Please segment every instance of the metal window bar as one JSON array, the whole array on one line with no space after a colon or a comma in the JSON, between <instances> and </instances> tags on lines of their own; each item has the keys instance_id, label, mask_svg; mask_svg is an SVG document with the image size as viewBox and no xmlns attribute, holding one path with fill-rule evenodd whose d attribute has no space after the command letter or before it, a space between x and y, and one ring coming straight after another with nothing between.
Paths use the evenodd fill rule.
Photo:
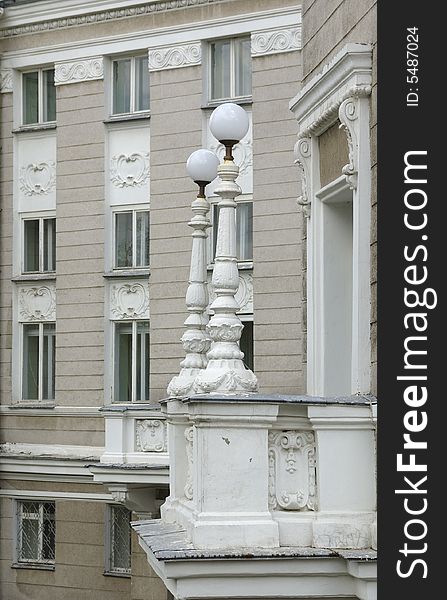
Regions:
<instances>
[{"instance_id":1,"label":"metal window bar","mask_svg":"<svg viewBox=\"0 0 447 600\"><path fill-rule=\"evenodd\" d=\"M119 573L130 574L131 570L131 529L130 525L131 517L131 512L123 506L111 506L110 519L110 545L109 566L111 572Z\"/></svg>"},{"instance_id":2,"label":"metal window bar","mask_svg":"<svg viewBox=\"0 0 447 600\"><path fill-rule=\"evenodd\" d=\"M55 560L55 533L56 529L55 516L55 502L36 502L26 501L24 502L19 502L17 508L17 520L18 524L17 533L17 556L18 562L50 564L53 564Z\"/></svg>"}]
</instances>

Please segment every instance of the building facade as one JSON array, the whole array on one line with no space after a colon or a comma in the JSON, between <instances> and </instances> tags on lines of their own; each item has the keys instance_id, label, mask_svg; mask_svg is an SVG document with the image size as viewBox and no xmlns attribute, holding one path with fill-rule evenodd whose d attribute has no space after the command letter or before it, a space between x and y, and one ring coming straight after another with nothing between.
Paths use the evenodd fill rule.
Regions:
<instances>
[{"instance_id":1,"label":"building facade","mask_svg":"<svg viewBox=\"0 0 447 600\"><path fill-rule=\"evenodd\" d=\"M169 491L169 467L173 460L165 414L159 404L184 355L181 343L191 248L189 223L196 187L186 174L185 162L192 151L204 146L223 158L224 148L208 131L211 112L228 100L239 104L249 113L250 129L234 150L239 167L236 229L239 281L237 299L244 328L240 344L246 365L256 373L259 392L265 396L366 397L363 420L373 422L375 375L375 2L264 0L170 0L19 1L5 4L0 20L1 81L0 344L0 441L1 591L6 600L53 599L163 600L170 597L192 597L165 585L163 569L149 561L142 537L130 529L130 522L156 519ZM206 242L210 300L219 212L215 181L207 189L212 225ZM363 597L354 585L330 593L337 598L373 598L373 592L360 577ZM373 544L369 520L367 538L343 548L360 549ZM306 596L324 597L317 587Z\"/></svg>"},{"instance_id":2,"label":"building facade","mask_svg":"<svg viewBox=\"0 0 447 600\"><path fill-rule=\"evenodd\" d=\"M292 153L296 126L287 105L300 78L300 12L293 2L259 2L253 9L243 2L108 2L61 3L43 2L8 4L2 17L2 284L1 388L2 466L2 584L6 598L53 597L79 598L95 589L95 598L164 598L166 593L132 539L130 563L128 539L119 534L130 518L120 506L155 514L168 489L166 434L156 402L166 395L166 385L179 368L190 252L189 217L195 186L186 175L185 163L190 152L202 146L218 150L216 141L207 137L206 123L214 106L226 98L240 100L252 116L252 129L237 151L243 167L238 218L241 277L240 290L246 359L253 362L264 390L303 391L305 383L301 329L301 225L296 203L299 186ZM210 234L208 265L212 271L214 237ZM287 365L278 356L287 353Z\"/></svg>"}]
</instances>

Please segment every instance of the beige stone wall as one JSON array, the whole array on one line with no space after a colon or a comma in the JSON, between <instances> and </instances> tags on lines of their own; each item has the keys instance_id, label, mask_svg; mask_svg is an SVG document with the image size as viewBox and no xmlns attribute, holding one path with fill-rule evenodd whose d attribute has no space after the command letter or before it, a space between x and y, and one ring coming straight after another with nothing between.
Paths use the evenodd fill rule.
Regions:
<instances>
[{"instance_id":1,"label":"beige stone wall","mask_svg":"<svg viewBox=\"0 0 447 600\"><path fill-rule=\"evenodd\" d=\"M299 51L262 57L253 59L253 124L254 156L253 232L254 278L254 331L255 371L259 379L260 391L268 393L305 393L305 372L303 368L302 289L303 284L301 254L302 238L301 219L296 202L299 189L299 172L294 163L293 149L297 132L297 124L288 108L288 103L295 93L301 72Z\"/></svg>"},{"instance_id":2,"label":"beige stone wall","mask_svg":"<svg viewBox=\"0 0 447 600\"><path fill-rule=\"evenodd\" d=\"M46 444L51 440L51 444L59 445L63 444L85 446L104 446L104 419L101 415L84 417L68 417L56 416L49 411L41 411L45 413L31 416L9 415L2 415L0 419L0 443L25 443Z\"/></svg>"},{"instance_id":3,"label":"beige stone wall","mask_svg":"<svg viewBox=\"0 0 447 600\"><path fill-rule=\"evenodd\" d=\"M151 332L151 402L166 397L166 388L172 376L178 373L184 354L180 341L183 331L183 323L186 317L185 296L190 265L191 231L187 224L192 215L190 206L196 195L198 189L186 174L185 163L190 153L202 146L202 115L201 108L202 76L200 67L188 67L151 73L151 265L150 288Z\"/></svg>"},{"instance_id":4,"label":"beige stone wall","mask_svg":"<svg viewBox=\"0 0 447 600\"><path fill-rule=\"evenodd\" d=\"M12 322L12 238L13 216L13 145L12 132L13 112L12 108L13 98L11 93L0 94L0 140L1 146L0 161L0 201L1 205L0 216L0 404L9 404L11 400Z\"/></svg>"},{"instance_id":5,"label":"beige stone wall","mask_svg":"<svg viewBox=\"0 0 447 600\"><path fill-rule=\"evenodd\" d=\"M166 600L166 590L163 584L148 565L146 556L139 546L136 535L132 532L132 577L104 576L106 504L102 502L89 502L73 500L56 500L56 550L54 571L12 568L14 536L14 503L12 499L4 497L0 499L0 597L6 600L77 600ZM100 486L53 484L46 482L9 482L2 482L2 487L39 491L38 490L100 492Z\"/></svg>"},{"instance_id":6,"label":"beige stone wall","mask_svg":"<svg viewBox=\"0 0 447 600\"><path fill-rule=\"evenodd\" d=\"M57 253L56 282L57 304L56 401L58 405L101 406L104 401L104 187L104 90L103 80L61 86L57 87L57 204L56 213L57 233L56 237Z\"/></svg>"}]
</instances>

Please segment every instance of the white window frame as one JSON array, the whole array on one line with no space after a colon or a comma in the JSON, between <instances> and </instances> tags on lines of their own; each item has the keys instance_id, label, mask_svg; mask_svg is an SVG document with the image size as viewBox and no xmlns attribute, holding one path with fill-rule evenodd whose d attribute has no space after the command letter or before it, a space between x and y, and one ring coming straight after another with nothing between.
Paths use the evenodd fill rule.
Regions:
<instances>
[{"instance_id":1,"label":"white window frame","mask_svg":"<svg viewBox=\"0 0 447 600\"><path fill-rule=\"evenodd\" d=\"M211 226L209 230L207 249L207 256L208 270L214 267L214 227L215 227L214 220L214 207L219 204L220 198L217 196L213 196L208 198L210 205L210 218ZM253 211L253 198L251 194L249 195L241 195L237 198L235 200L237 204L250 203ZM253 268L253 255L251 259L243 260L238 260L238 268ZM252 256L254 247L253 240L253 231L252 234Z\"/></svg>"},{"instance_id":2,"label":"white window frame","mask_svg":"<svg viewBox=\"0 0 447 600\"><path fill-rule=\"evenodd\" d=\"M112 554L113 534L112 530L113 518L113 510L122 505L106 504L105 509L105 529L104 552L104 574L123 577L131 577L131 567L128 569L122 569L114 567L112 563ZM131 565L131 557L132 551L130 546L130 552L129 561ZM129 531L129 536L131 535L131 531Z\"/></svg>"},{"instance_id":3,"label":"white window frame","mask_svg":"<svg viewBox=\"0 0 447 600\"><path fill-rule=\"evenodd\" d=\"M299 200L308 219L307 237L307 394L319 396L325 395L324 360L324 333L321 329L321 315L326 315L323 280L324 267L322 263L322 203L328 199L338 186L347 184L352 190L353 213L352 218L353 252L352 259L352 322L351 385L345 395L370 392L371 386L371 276L370 270L371 186L370 125L370 100L372 77L372 65L371 46L364 44L347 44L331 61L327 69L310 80L291 102L290 107L298 122L299 130L299 139L295 146L297 162L301 165L303 176L303 194ZM319 136L338 121L342 124L349 152L349 163L343 167L339 178L321 189L319 143Z\"/></svg>"},{"instance_id":4,"label":"white window frame","mask_svg":"<svg viewBox=\"0 0 447 600\"><path fill-rule=\"evenodd\" d=\"M231 100L244 101L252 101L252 92L249 94L241 96L237 96L235 93L236 82L235 75L235 49L234 51L235 40L247 38L250 42L250 34L246 34L230 37L226 37L211 39L206 42L207 46L207 50L206 54L207 60L207 67L204 72L206 73L206 82L204 82L204 88L206 91L206 103L210 105L217 104ZM229 97L215 98L212 97L213 82L212 67L212 43L222 41L230 41L230 93Z\"/></svg>"},{"instance_id":5,"label":"white window frame","mask_svg":"<svg viewBox=\"0 0 447 600\"><path fill-rule=\"evenodd\" d=\"M149 328L149 345L150 343L150 319L123 319L119 320L111 321L112 331L112 403L120 404L128 401L115 398L116 386L116 370L117 366L116 359L116 326L122 324L130 324L132 328L132 356L131 360L132 364L132 381L131 398L130 402L135 404L142 403L148 403L150 398L138 400L136 399L137 385L137 328L139 323L147 323ZM143 374L147 377L150 375L150 356L145 363L144 367L144 371L147 369L148 373L142 371L141 382L145 381Z\"/></svg>"},{"instance_id":6,"label":"white window frame","mask_svg":"<svg viewBox=\"0 0 447 600\"><path fill-rule=\"evenodd\" d=\"M20 122L22 127L31 127L46 124L55 124L57 119L50 121L44 120L44 92L43 71L55 71L55 67L49 65L25 70L21 71L20 82L21 101L20 110ZM38 73L38 121L34 123L25 123L24 104L25 97L24 82L24 74L36 72Z\"/></svg>"},{"instance_id":7,"label":"white window frame","mask_svg":"<svg viewBox=\"0 0 447 600\"><path fill-rule=\"evenodd\" d=\"M43 331L45 325L53 325L56 327L56 321L43 321L37 322L24 322L20 323L20 384L20 398L21 402L29 403L50 402L55 402L55 399L43 399L43 342L44 338ZM23 388L23 383L25 363L24 350L24 343L25 327L31 325L39 325L39 334L38 332L39 344L38 346L39 350L38 379L39 383L38 388L38 399L24 399L23 396L24 391ZM55 340L55 344L54 353L56 350L56 339ZM55 328L54 338L56 338L56 330ZM51 370L49 367L48 371L50 374ZM54 397L55 395L55 389L54 391Z\"/></svg>"},{"instance_id":8,"label":"white window frame","mask_svg":"<svg viewBox=\"0 0 447 600\"><path fill-rule=\"evenodd\" d=\"M47 219L56 219L56 215L53 213L45 213L23 213L20 215L21 227L21 273L27 275L42 273L55 274L56 268L51 271L44 271L44 228L43 221ZM25 242L25 221L29 221L32 220L39 220L39 271L25 271L25 251L26 247ZM56 238L54 242L56 245Z\"/></svg>"},{"instance_id":9,"label":"white window frame","mask_svg":"<svg viewBox=\"0 0 447 600\"><path fill-rule=\"evenodd\" d=\"M110 101L109 105L110 113L110 117L118 119L125 116L134 114L139 115L146 115L150 114L150 94L149 97L149 106L147 109L137 110L135 109L136 103L136 59L141 58L148 58L148 54L143 52L138 54L113 56L110 57ZM114 62L122 60L131 60L130 71L130 108L129 112L115 113L113 104L114 98L114 83L113 76ZM149 65L148 68L148 77L150 76L149 71Z\"/></svg>"},{"instance_id":10,"label":"white window frame","mask_svg":"<svg viewBox=\"0 0 447 600\"><path fill-rule=\"evenodd\" d=\"M137 224L137 213L142 212L147 212L149 217L149 237L150 235L150 211L149 207L140 206L136 208L132 206L121 205L118 207L112 205L112 257L111 255L112 263L112 267L113 271L119 271L140 270L149 269L150 265L150 254L149 257L149 264L140 266L136 266L136 258L137 252L136 252ZM122 213L132 213L132 265L130 266L120 267L115 265L116 259L116 244L117 240L116 231L116 215ZM149 245L150 243L150 237L149 239Z\"/></svg>"},{"instance_id":11,"label":"white window frame","mask_svg":"<svg viewBox=\"0 0 447 600\"><path fill-rule=\"evenodd\" d=\"M56 530L56 502L49 500L37 500L32 498L28 499L14 500L14 542L13 563L16 564L31 566L35 565L42 566L54 567L55 563L55 558L52 560L48 560L40 558L25 559L21 557L21 550L22 544L20 538L20 533L22 529L21 524L23 517L23 504L27 502L31 502L39 505L39 512L36 517L39 522L39 530L41 533L38 538L38 554L41 558L43 549L43 505L50 503L54 504L54 526ZM56 553L56 539L55 537L54 556Z\"/></svg>"}]
</instances>

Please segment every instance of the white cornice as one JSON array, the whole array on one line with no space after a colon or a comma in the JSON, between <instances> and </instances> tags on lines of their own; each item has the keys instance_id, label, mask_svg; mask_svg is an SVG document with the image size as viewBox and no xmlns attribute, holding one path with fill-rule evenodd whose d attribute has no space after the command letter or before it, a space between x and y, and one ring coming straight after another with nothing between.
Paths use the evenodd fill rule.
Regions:
<instances>
[{"instance_id":1,"label":"white cornice","mask_svg":"<svg viewBox=\"0 0 447 600\"><path fill-rule=\"evenodd\" d=\"M90 446L64 445L51 444L37 444L15 443L6 442L0 445L0 455L18 458L22 457L27 458L75 460L80 461L97 461L104 452L104 447Z\"/></svg>"},{"instance_id":2,"label":"white cornice","mask_svg":"<svg viewBox=\"0 0 447 600\"><path fill-rule=\"evenodd\" d=\"M299 124L299 137L315 134L319 134L337 118L339 105L347 98L353 96L365 96L371 93L372 74L371 59L371 46L366 44L347 44L325 67L321 73L312 78L290 102L289 107L294 114Z\"/></svg>"},{"instance_id":3,"label":"white cornice","mask_svg":"<svg viewBox=\"0 0 447 600\"><path fill-rule=\"evenodd\" d=\"M21 407L19 403L14 405L0 405L0 416L31 416L54 417L94 417L103 418L103 415L99 411L99 407L65 406L56 406L49 408L43 408L38 405L34 406L30 405Z\"/></svg>"},{"instance_id":4,"label":"white cornice","mask_svg":"<svg viewBox=\"0 0 447 600\"><path fill-rule=\"evenodd\" d=\"M187 44L192 41L212 39L216 37L232 36L251 32L300 26L301 18L300 6L293 6L280 9L250 13L217 19L162 28L146 31L139 31L100 38L92 38L80 41L8 52L4 52L2 56L2 68L23 68L56 62L68 62L85 59L93 55L101 56L152 49L180 44Z\"/></svg>"},{"instance_id":5,"label":"white cornice","mask_svg":"<svg viewBox=\"0 0 447 600\"><path fill-rule=\"evenodd\" d=\"M89 493L78 492L40 491L36 491L9 489L2 489L0 492L0 497L14 498L19 499L25 498L60 500L73 500L84 501L101 502L114 503L113 495L109 494Z\"/></svg>"},{"instance_id":6,"label":"white cornice","mask_svg":"<svg viewBox=\"0 0 447 600\"><path fill-rule=\"evenodd\" d=\"M64 28L99 23L107 21L156 13L208 4L214 4L224 2L228 0L171 0L167 2L160 0L145 1L141 0L85 0L81 2L77 0L45 0L35 3L8 7L2 22L2 28L0 32L0 37L9 37L19 35L23 35Z\"/></svg>"}]
</instances>

